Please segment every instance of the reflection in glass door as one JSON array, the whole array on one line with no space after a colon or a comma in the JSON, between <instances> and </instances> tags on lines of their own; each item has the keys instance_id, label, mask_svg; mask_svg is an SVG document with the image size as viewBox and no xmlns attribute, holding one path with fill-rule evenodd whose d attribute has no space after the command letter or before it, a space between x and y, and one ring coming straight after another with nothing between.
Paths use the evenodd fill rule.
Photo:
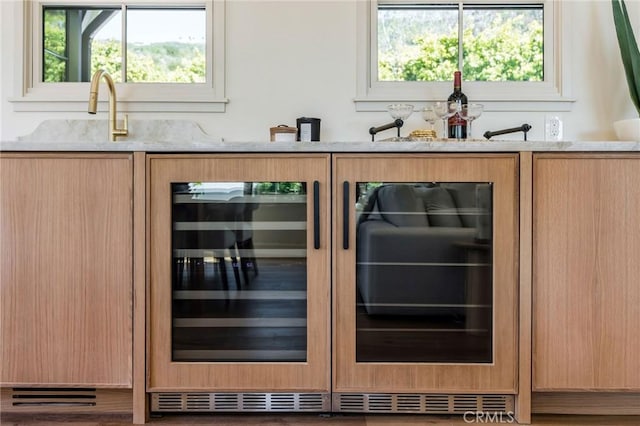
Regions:
<instances>
[{"instance_id":1,"label":"reflection in glass door","mask_svg":"<svg viewBox=\"0 0 640 426\"><path fill-rule=\"evenodd\" d=\"M334 335L333 396L340 408L355 393L429 396L437 393L448 401L445 410L456 410L450 399L459 394L488 396L501 394L503 402L515 393L517 364L517 253L518 243L517 174L518 156L511 154L376 154L345 153L333 155L333 168L335 201L334 224Z\"/></svg>"},{"instance_id":2,"label":"reflection in glass door","mask_svg":"<svg viewBox=\"0 0 640 426\"><path fill-rule=\"evenodd\" d=\"M492 183L482 182L435 183L431 182L401 183L357 182L356 187L356 362L386 362L491 363L493 359L492 307Z\"/></svg>"},{"instance_id":3,"label":"reflection in glass door","mask_svg":"<svg viewBox=\"0 0 640 426\"><path fill-rule=\"evenodd\" d=\"M173 182L172 187L172 253L173 257L172 296L172 361L194 362L307 362L307 206L306 183L297 182Z\"/></svg>"}]
</instances>

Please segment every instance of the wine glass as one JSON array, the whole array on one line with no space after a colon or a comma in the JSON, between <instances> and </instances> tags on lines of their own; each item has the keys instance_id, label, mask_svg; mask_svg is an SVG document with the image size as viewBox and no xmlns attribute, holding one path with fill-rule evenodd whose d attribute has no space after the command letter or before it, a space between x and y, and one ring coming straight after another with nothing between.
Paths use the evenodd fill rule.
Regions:
<instances>
[{"instance_id":1,"label":"wine glass","mask_svg":"<svg viewBox=\"0 0 640 426\"><path fill-rule=\"evenodd\" d=\"M422 116L425 121L429 124L429 130L434 130L434 125L436 121L439 117L436 113L433 106L427 106L423 109L422 114Z\"/></svg>"},{"instance_id":2,"label":"wine glass","mask_svg":"<svg viewBox=\"0 0 640 426\"><path fill-rule=\"evenodd\" d=\"M387 110L394 120L400 119L403 122L411 115L414 109L414 105L408 104L391 104L387 106ZM400 137L400 130L401 124L398 128L398 137Z\"/></svg>"},{"instance_id":3,"label":"wine glass","mask_svg":"<svg viewBox=\"0 0 640 426\"><path fill-rule=\"evenodd\" d=\"M466 105L463 105L459 115L468 122L468 139L472 139L472 122L476 119L482 114L484 106L482 104L474 103L470 103Z\"/></svg>"},{"instance_id":4,"label":"wine glass","mask_svg":"<svg viewBox=\"0 0 640 426\"><path fill-rule=\"evenodd\" d=\"M387 106L387 110L394 119L400 119L404 121L407 118L413 113L414 106L409 104L392 104Z\"/></svg>"},{"instance_id":5,"label":"wine glass","mask_svg":"<svg viewBox=\"0 0 640 426\"><path fill-rule=\"evenodd\" d=\"M435 102L433 105L433 109L435 113L443 122L443 139L447 139L447 120L458 112L460 107L458 103L454 101L445 101L443 102Z\"/></svg>"}]
</instances>

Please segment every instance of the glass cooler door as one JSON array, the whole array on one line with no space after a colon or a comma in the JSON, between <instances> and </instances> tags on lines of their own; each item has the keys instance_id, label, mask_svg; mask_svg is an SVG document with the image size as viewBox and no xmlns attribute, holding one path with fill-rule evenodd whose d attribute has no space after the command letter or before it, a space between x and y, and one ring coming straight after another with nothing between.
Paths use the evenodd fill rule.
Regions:
<instances>
[{"instance_id":1,"label":"glass cooler door","mask_svg":"<svg viewBox=\"0 0 640 426\"><path fill-rule=\"evenodd\" d=\"M196 391L223 393L319 392L324 405L330 385L330 339L331 275L330 176L330 155L322 153L293 154L200 153L196 154L148 154L147 206L148 224L148 367L147 390L153 394Z\"/></svg>"},{"instance_id":2,"label":"glass cooler door","mask_svg":"<svg viewBox=\"0 0 640 426\"><path fill-rule=\"evenodd\" d=\"M511 154L411 153L342 153L334 155L333 167L335 202L334 224L334 342L333 395L347 400L353 392L426 395L483 394L514 394L517 375L518 243L517 174L518 156Z\"/></svg>"},{"instance_id":3,"label":"glass cooler door","mask_svg":"<svg viewBox=\"0 0 640 426\"><path fill-rule=\"evenodd\" d=\"M488 182L427 182L395 183L357 182L356 187L356 362L439 363L492 363L493 342L492 293L492 184Z\"/></svg>"},{"instance_id":4,"label":"glass cooler door","mask_svg":"<svg viewBox=\"0 0 640 426\"><path fill-rule=\"evenodd\" d=\"M305 182L173 182L172 187L172 323L171 344L173 361L194 362L302 362L307 361L307 195Z\"/></svg>"}]
</instances>

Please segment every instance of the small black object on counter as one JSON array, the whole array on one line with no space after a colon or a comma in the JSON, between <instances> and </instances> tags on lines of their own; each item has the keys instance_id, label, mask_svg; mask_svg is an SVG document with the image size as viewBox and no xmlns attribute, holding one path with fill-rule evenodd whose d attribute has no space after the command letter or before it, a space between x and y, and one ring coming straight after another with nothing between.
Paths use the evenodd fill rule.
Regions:
<instances>
[{"instance_id":1,"label":"small black object on counter","mask_svg":"<svg viewBox=\"0 0 640 426\"><path fill-rule=\"evenodd\" d=\"M302 142L319 141L320 139L320 127L321 119L317 118L299 117L301 118L296 119L297 133L297 140Z\"/></svg>"}]
</instances>

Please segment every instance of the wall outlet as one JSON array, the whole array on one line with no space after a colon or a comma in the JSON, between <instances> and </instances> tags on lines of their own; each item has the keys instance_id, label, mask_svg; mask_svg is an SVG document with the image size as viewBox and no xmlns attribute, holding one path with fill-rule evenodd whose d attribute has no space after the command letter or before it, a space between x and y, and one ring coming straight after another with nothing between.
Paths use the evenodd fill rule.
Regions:
<instances>
[{"instance_id":1,"label":"wall outlet","mask_svg":"<svg viewBox=\"0 0 640 426\"><path fill-rule=\"evenodd\" d=\"M545 141L561 141L563 136L563 124L560 116L545 116Z\"/></svg>"}]
</instances>

